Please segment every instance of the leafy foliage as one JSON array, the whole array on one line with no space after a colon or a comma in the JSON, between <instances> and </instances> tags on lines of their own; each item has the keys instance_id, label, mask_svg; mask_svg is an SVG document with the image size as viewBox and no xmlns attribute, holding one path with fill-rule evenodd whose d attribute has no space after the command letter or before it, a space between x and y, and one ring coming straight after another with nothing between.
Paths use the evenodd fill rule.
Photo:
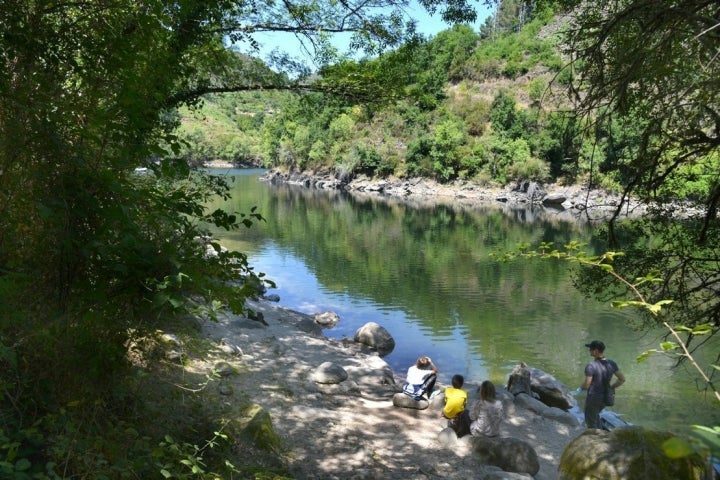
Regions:
<instances>
[{"instance_id":1,"label":"leafy foliage","mask_svg":"<svg viewBox=\"0 0 720 480\"><path fill-rule=\"evenodd\" d=\"M209 198L228 195L225 182L190 169L187 164L218 156L236 161L268 152L280 158L300 157L299 164L326 152L315 140L306 148L288 148L292 139L301 145L308 137L295 123L273 130L272 122L248 122L215 97L228 122L256 129L268 127L267 137L233 138L230 133L205 144L192 128L180 133L195 144L209 147L202 153L187 151L176 131L183 119L175 109L199 107L201 95L253 91L330 91L353 99L367 95L372 76L356 79L345 70L316 84L296 70L294 76L281 75L227 47L226 41L255 43L254 33L270 30L295 32L323 47L323 32L352 32L354 44L375 53L414 37L414 23L399 21L404 2L365 2L351 7L346 3L303 1L252 5L231 1L180 1L52 3L8 0L0 11L0 205L0 426L2 471L18 478L114 478L132 474L149 479L153 475L139 464L148 458L150 441L145 436L159 437L150 422L123 423L149 413L129 392L135 373L152 360L152 348L144 347L156 330L173 320L213 316L219 309L243 310L245 298L255 294L263 274L255 273L242 252L227 251L207 236L208 227L241 229L263 219L253 208L247 213L205 209ZM335 140L346 140L356 120L349 112L336 121L332 111L321 115L316 128L332 127ZM426 2L428 7L438 8L447 19L470 20L474 12L463 2ZM196 442L178 438L179 455ZM203 475L204 466L198 459L189 474ZM182 463L196 461L198 453L190 451ZM374 86L382 81L377 71Z\"/></svg>"},{"instance_id":2,"label":"leafy foliage","mask_svg":"<svg viewBox=\"0 0 720 480\"><path fill-rule=\"evenodd\" d=\"M716 323L688 324L679 323L674 325L666 310L676 303L670 299L653 299L648 296L656 294L654 285L666 283L659 270L651 270L643 276L631 280L616 269L617 262L625 258L625 252L608 251L600 255L591 255L584 251L585 244L572 241L560 250L551 243L541 243L534 251L528 244L518 245L518 252L506 252L496 257L504 261L511 260L519 256L525 258L560 259L576 263L587 270L600 272L602 277L620 285L620 291L614 296L623 298L612 303L615 308L637 308L656 319L668 333L669 340L662 342L659 349L651 349L640 354L637 359L640 363L653 354L668 355L689 363L705 387L714 395L716 402L720 403L720 392L713 381L714 373L720 369L720 365L712 365L708 368L698 364L690 347L693 339L711 337L720 331ZM720 454L720 428L695 425L694 429L697 435L690 440L674 436L663 443L664 452L671 458L683 458L698 454L707 460L712 456L717 458ZM586 281L580 284L586 287L591 283Z\"/></svg>"}]
</instances>

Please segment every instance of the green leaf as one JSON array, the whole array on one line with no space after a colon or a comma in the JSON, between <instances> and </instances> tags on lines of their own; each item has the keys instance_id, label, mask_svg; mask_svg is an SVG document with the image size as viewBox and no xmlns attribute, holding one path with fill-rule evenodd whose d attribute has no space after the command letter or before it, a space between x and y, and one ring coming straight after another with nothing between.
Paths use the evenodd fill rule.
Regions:
<instances>
[{"instance_id":1,"label":"green leaf","mask_svg":"<svg viewBox=\"0 0 720 480\"><path fill-rule=\"evenodd\" d=\"M679 346L674 342L662 342L660 345L663 351L667 351L676 349Z\"/></svg>"},{"instance_id":2,"label":"green leaf","mask_svg":"<svg viewBox=\"0 0 720 480\"><path fill-rule=\"evenodd\" d=\"M642 353L637 357L636 356L636 361L639 363L645 361L655 353L657 353L657 351L653 349L649 350Z\"/></svg>"},{"instance_id":3,"label":"green leaf","mask_svg":"<svg viewBox=\"0 0 720 480\"><path fill-rule=\"evenodd\" d=\"M15 469L17 472L29 470L31 468L32 464L28 459L24 458L20 458L15 464Z\"/></svg>"},{"instance_id":4,"label":"green leaf","mask_svg":"<svg viewBox=\"0 0 720 480\"><path fill-rule=\"evenodd\" d=\"M678 437L672 437L664 442L662 446L663 450L668 457L674 459L682 458L686 457L695 453L691 445L685 440Z\"/></svg>"},{"instance_id":5,"label":"green leaf","mask_svg":"<svg viewBox=\"0 0 720 480\"><path fill-rule=\"evenodd\" d=\"M720 458L720 426L709 427L698 425L692 425L692 433L693 437L697 438L702 445L709 450L714 457Z\"/></svg>"},{"instance_id":6,"label":"green leaf","mask_svg":"<svg viewBox=\"0 0 720 480\"><path fill-rule=\"evenodd\" d=\"M692 330L693 335L707 335L712 334L713 330L713 326L710 324L701 324L703 325L699 325L695 326Z\"/></svg>"},{"instance_id":7,"label":"green leaf","mask_svg":"<svg viewBox=\"0 0 720 480\"><path fill-rule=\"evenodd\" d=\"M164 469L161 469L160 473L162 474L164 478L172 478L173 475L168 471Z\"/></svg>"}]
</instances>

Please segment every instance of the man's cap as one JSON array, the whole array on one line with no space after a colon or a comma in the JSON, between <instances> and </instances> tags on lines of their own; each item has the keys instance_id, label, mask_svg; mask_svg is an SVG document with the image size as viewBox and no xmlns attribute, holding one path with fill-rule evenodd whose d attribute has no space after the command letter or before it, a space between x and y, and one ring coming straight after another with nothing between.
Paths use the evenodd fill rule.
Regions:
<instances>
[{"instance_id":1,"label":"man's cap","mask_svg":"<svg viewBox=\"0 0 720 480\"><path fill-rule=\"evenodd\" d=\"M593 340L593 341L587 344L584 346L590 349L595 349L600 351L604 351L605 349L605 344L601 341L597 340Z\"/></svg>"}]
</instances>

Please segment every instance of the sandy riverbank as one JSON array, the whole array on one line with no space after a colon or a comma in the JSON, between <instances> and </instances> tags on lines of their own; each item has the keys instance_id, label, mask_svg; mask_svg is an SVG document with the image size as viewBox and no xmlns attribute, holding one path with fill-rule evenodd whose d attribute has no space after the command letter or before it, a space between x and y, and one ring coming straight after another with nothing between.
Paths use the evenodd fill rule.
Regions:
<instances>
[{"instance_id":1,"label":"sandy riverbank","mask_svg":"<svg viewBox=\"0 0 720 480\"><path fill-rule=\"evenodd\" d=\"M398 376L378 355L364 351L356 342L327 339L311 317L262 300L249 302L248 307L263 313L266 324L240 317L228 317L216 323L208 322L202 326L202 334L219 346L210 358L194 361L189 367L196 372L208 371L220 360L230 363L239 374L222 378L217 399L229 409L237 401L256 403L269 412L275 430L283 438L284 460L296 479L427 479L436 478L463 479L501 478L490 476L498 470L481 464L471 450L468 437L462 438L451 448L443 447L437 436L446 424L440 416L440 405L431 405L427 410L413 410L393 407L392 396L400 386L392 381ZM571 427L539 416L523 407L510 408L500 435L525 440L535 448L540 460L540 470L534 478L538 480L556 480L559 459L566 445L583 431L581 427ZM349 378L337 386L320 386L311 380L311 373L324 362L333 362L348 371ZM466 384L466 389L473 397L476 386Z\"/></svg>"}]
</instances>

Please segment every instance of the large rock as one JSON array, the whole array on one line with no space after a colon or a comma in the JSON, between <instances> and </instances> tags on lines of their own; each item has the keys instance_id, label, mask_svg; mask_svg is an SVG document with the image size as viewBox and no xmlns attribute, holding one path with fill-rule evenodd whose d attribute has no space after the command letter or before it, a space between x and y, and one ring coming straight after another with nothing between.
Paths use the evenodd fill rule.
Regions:
<instances>
[{"instance_id":1,"label":"large rock","mask_svg":"<svg viewBox=\"0 0 720 480\"><path fill-rule=\"evenodd\" d=\"M547 407L547 410L542 413L542 417L549 420L555 421L562 424L572 427L579 427L582 423L578 417L571 413L561 409L554 407Z\"/></svg>"},{"instance_id":2,"label":"large rock","mask_svg":"<svg viewBox=\"0 0 720 480\"><path fill-rule=\"evenodd\" d=\"M542 416L551 408L549 407L539 400L525 393L521 393L515 396L515 404L520 407L524 408L533 412L534 413Z\"/></svg>"},{"instance_id":3,"label":"large rock","mask_svg":"<svg viewBox=\"0 0 720 480\"><path fill-rule=\"evenodd\" d=\"M377 350L380 355L384 356L392 352L395 347L395 340L385 328L374 322L368 322L357 330L354 337L354 341L361 343Z\"/></svg>"},{"instance_id":4,"label":"large rock","mask_svg":"<svg viewBox=\"0 0 720 480\"><path fill-rule=\"evenodd\" d=\"M473 450L479 457L482 463L495 466L507 472L527 474L534 476L539 472L540 467L538 455L531 445L527 442L516 438L492 437L472 437Z\"/></svg>"},{"instance_id":5,"label":"large rock","mask_svg":"<svg viewBox=\"0 0 720 480\"><path fill-rule=\"evenodd\" d=\"M542 200L542 205L547 205L556 206L564 204L567 200L567 195L563 193L552 193L544 196Z\"/></svg>"},{"instance_id":6,"label":"large rock","mask_svg":"<svg viewBox=\"0 0 720 480\"><path fill-rule=\"evenodd\" d=\"M429 402L426 400L415 400L411 397L403 393L395 393L393 397L393 405L397 407L421 410L427 409L429 406Z\"/></svg>"},{"instance_id":7,"label":"large rock","mask_svg":"<svg viewBox=\"0 0 720 480\"><path fill-rule=\"evenodd\" d=\"M563 410L570 410L578 404L565 385L553 376L539 369L530 367L522 362L513 368L508 380L507 387L508 391L514 395L525 394L538 399L547 406L559 408Z\"/></svg>"},{"instance_id":8,"label":"large rock","mask_svg":"<svg viewBox=\"0 0 720 480\"><path fill-rule=\"evenodd\" d=\"M339 316L336 312L330 311L323 312L317 313L313 315L314 322L324 328L330 328L336 325L340 320Z\"/></svg>"},{"instance_id":9,"label":"large rock","mask_svg":"<svg viewBox=\"0 0 720 480\"><path fill-rule=\"evenodd\" d=\"M581 480L592 478L607 480L649 479L658 480L700 480L704 469L702 459L697 455L679 459L672 459L665 455L662 446L663 442L672 437L671 433L652 431L633 426L617 428L609 432L602 430L588 430L571 442L563 453L559 464L560 480Z\"/></svg>"},{"instance_id":10,"label":"large rock","mask_svg":"<svg viewBox=\"0 0 720 480\"><path fill-rule=\"evenodd\" d=\"M265 450L276 451L282 446L282 439L275 431L273 427L271 418L268 412L259 405L254 404L241 409L237 414L232 416L232 420L226 425L225 432L230 438L237 439L245 439L251 441L255 447Z\"/></svg>"},{"instance_id":11,"label":"large rock","mask_svg":"<svg viewBox=\"0 0 720 480\"><path fill-rule=\"evenodd\" d=\"M511 472L507 472L496 467L487 467L484 475L481 480L533 480L533 476L526 474L515 473Z\"/></svg>"},{"instance_id":12,"label":"large rock","mask_svg":"<svg viewBox=\"0 0 720 480\"><path fill-rule=\"evenodd\" d=\"M347 379L348 377L348 373L343 367L332 362L325 362L311 372L310 377L311 380L317 383L324 384L337 384Z\"/></svg>"},{"instance_id":13,"label":"large rock","mask_svg":"<svg viewBox=\"0 0 720 480\"><path fill-rule=\"evenodd\" d=\"M581 421L578 417L571 413L556 407L551 407L525 393L520 393L515 398L515 405L528 410L546 419L558 422L571 427L577 427L581 425Z\"/></svg>"},{"instance_id":14,"label":"large rock","mask_svg":"<svg viewBox=\"0 0 720 480\"><path fill-rule=\"evenodd\" d=\"M529 367L531 378L531 388L533 392L537 394L540 400L547 405L551 407L556 407L567 411L577 405L576 401L569 392L567 388L562 382L558 381L555 377L548 373L536 368Z\"/></svg>"}]
</instances>

